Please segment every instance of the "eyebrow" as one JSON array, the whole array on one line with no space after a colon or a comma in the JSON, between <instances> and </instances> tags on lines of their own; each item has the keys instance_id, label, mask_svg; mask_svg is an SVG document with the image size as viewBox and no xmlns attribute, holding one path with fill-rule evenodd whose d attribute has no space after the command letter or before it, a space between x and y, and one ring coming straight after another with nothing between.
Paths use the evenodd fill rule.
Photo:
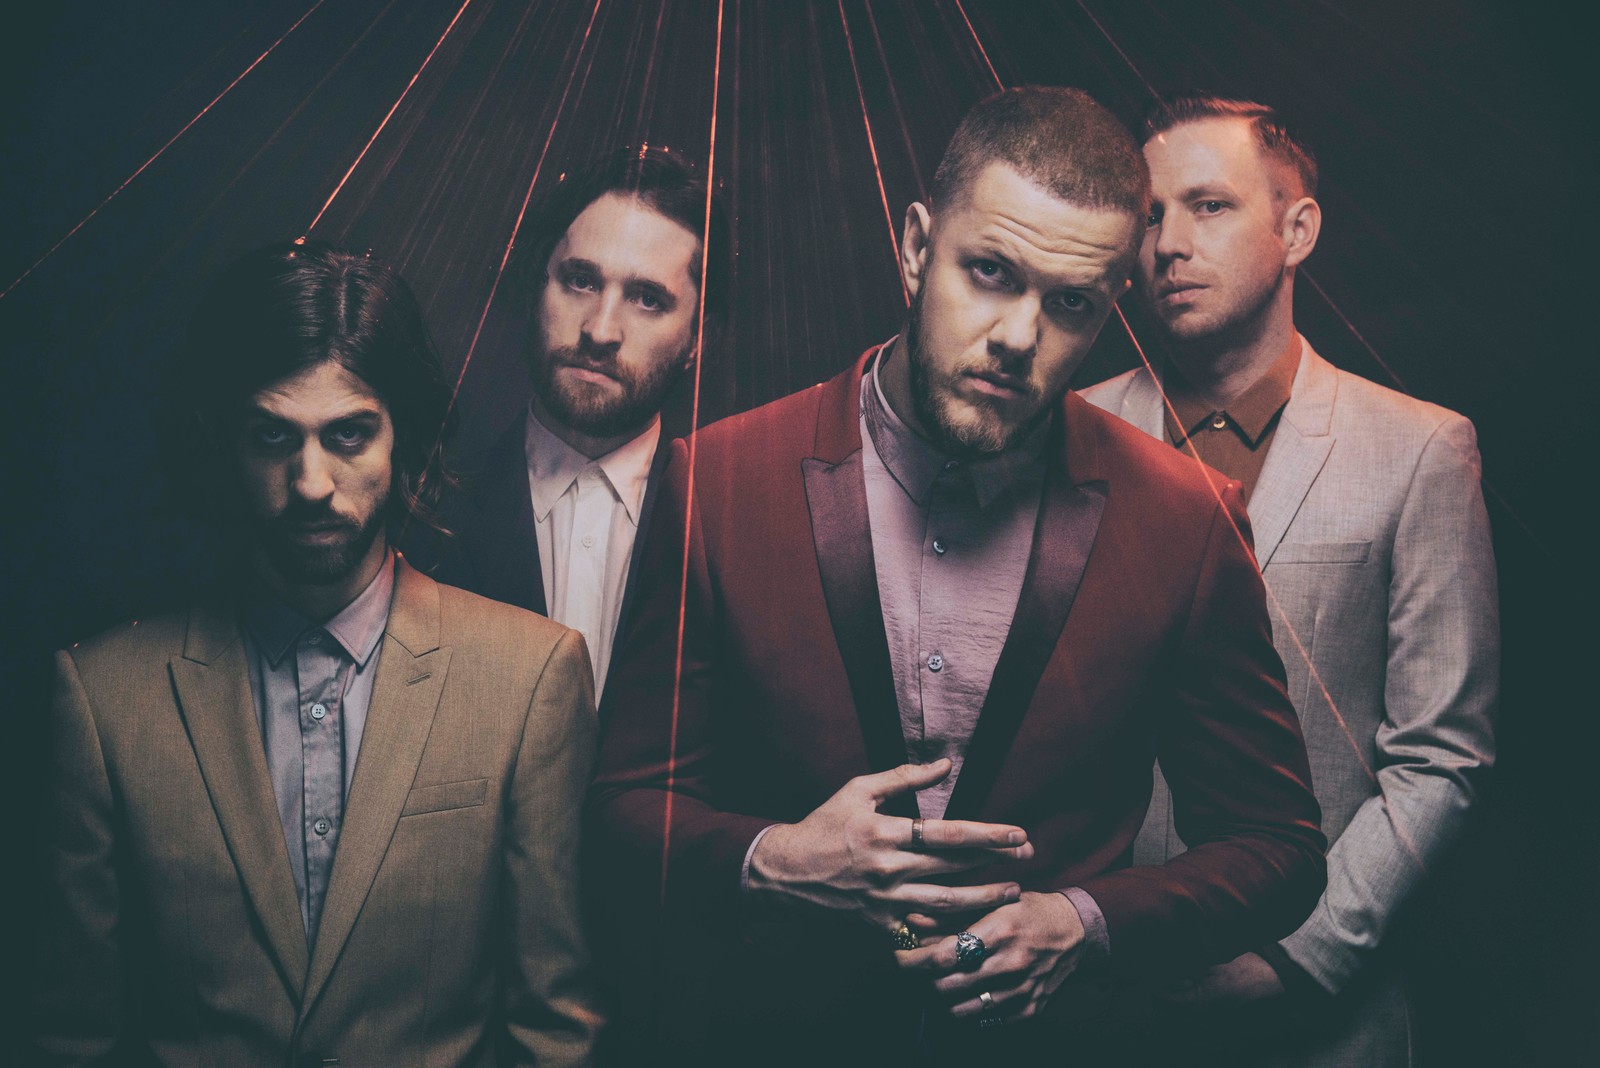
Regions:
<instances>
[{"instance_id":1,"label":"eyebrow","mask_svg":"<svg viewBox=\"0 0 1600 1068\"><path fill-rule=\"evenodd\" d=\"M384 409L374 404L365 404L336 415L318 424L318 428L347 422L362 421L381 421ZM248 404L246 420L257 420L281 423L302 427L299 422L284 415L274 412L252 399Z\"/></svg>"},{"instance_id":2,"label":"eyebrow","mask_svg":"<svg viewBox=\"0 0 1600 1068\"><path fill-rule=\"evenodd\" d=\"M620 280L622 284L645 287L675 300L681 299L679 292L666 283L652 276L637 274L626 274ZM565 257L555 264L556 270L583 270L603 278L607 277L606 273L598 264L580 257ZM688 279L692 288L697 279Z\"/></svg>"},{"instance_id":3,"label":"eyebrow","mask_svg":"<svg viewBox=\"0 0 1600 1068\"><path fill-rule=\"evenodd\" d=\"M1230 198L1236 195L1232 187L1225 183L1202 183L1190 186L1180 192L1176 199L1183 201L1202 199Z\"/></svg>"}]
</instances>

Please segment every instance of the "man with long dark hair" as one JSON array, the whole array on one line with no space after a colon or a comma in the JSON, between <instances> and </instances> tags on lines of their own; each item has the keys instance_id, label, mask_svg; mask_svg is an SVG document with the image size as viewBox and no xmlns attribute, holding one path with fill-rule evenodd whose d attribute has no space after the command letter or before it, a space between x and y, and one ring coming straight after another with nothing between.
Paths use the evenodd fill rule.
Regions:
<instances>
[{"instance_id":1,"label":"man with long dark hair","mask_svg":"<svg viewBox=\"0 0 1600 1068\"><path fill-rule=\"evenodd\" d=\"M590 766L595 724L591 676L581 635L537 616L440 585L409 567L390 547L388 527L405 515L426 520L443 480L436 447L450 394L415 299L398 275L369 258L305 241L268 246L232 264L203 298L174 375L168 446L180 492L237 551L235 574L187 612L132 623L58 654L47 906L35 1020L38 1043L50 1063L367 1064L585 1064L597 1025L577 917L575 807Z\"/></svg>"},{"instance_id":2,"label":"man with long dark hair","mask_svg":"<svg viewBox=\"0 0 1600 1068\"><path fill-rule=\"evenodd\" d=\"M692 368L703 331L713 338L725 316L729 269L729 225L719 198L709 197L705 180L675 154L662 148L623 148L567 175L539 207L510 275L511 302L528 317L526 344L535 387L527 410L472 470L463 492L449 495L443 507L454 537L440 541L424 530L407 547L419 561L439 560L430 573L442 581L544 614L583 632L593 658L597 693L602 691L638 570L637 562L669 450L661 448L661 410L672 388Z\"/></svg>"}]
</instances>

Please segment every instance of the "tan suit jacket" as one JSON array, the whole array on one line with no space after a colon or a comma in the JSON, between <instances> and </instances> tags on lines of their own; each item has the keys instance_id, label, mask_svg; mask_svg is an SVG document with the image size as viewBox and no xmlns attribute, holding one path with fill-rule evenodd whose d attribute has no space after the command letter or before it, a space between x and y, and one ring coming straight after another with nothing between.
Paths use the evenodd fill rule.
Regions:
<instances>
[{"instance_id":1,"label":"tan suit jacket","mask_svg":"<svg viewBox=\"0 0 1600 1068\"><path fill-rule=\"evenodd\" d=\"M239 628L231 612L210 607L124 626L58 656L49 863L52 885L35 1027L48 1063L142 1063L233 1066L585 1064L597 1024L577 912L578 803L591 768L595 729L591 675L581 636L546 619L437 584L402 562L319 932L309 951L268 771Z\"/></svg>"}]
</instances>

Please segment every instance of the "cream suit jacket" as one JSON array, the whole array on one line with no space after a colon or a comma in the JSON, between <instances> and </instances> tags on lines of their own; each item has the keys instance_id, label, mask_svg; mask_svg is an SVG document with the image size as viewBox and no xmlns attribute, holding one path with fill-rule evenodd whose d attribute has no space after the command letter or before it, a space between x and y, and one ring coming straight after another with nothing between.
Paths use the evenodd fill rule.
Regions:
<instances>
[{"instance_id":1,"label":"cream suit jacket","mask_svg":"<svg viewBox=\"0 0 1600 1068\"><path fill-rule=\"evenodd\" d=\"M1285 1063L1382 1066L1410 1064L1410 1024L1399 974L1381 947L1397 911L1456 835L1493 756L1492 720L1498 692L1499 650L1496 578L1474 429L1464 417L1337 370L1303 342L1300 365L1248 509L1278 645L1302 725L1329 848L1327 890L1307 922L1281 945L1329 992L1349 991L1340 1025L1287 1058ZM1083 391L1083 397L1156 436L1164 436L1162 396L1149 370L1134 371ZM1183 850L1164 785L1160 783L1135 850L1135 863L1158 863Z\"/></svg>"},{"instance_id":2,"label":"cream suit jacket","mask_svg":"<svg viewBox=\"0 0 1600 1068\"><path fill-rule=\"evenodd\" d=\"M596 725L587 655L580 635L538 616L438 584L401 563L318 936L309 952L267 766L240 633L232 613L210 607L124 626L58 655L49 863L52 888L34 1026L47 1063L251 1066L565 1065L586 1063L597 1023L578 917L578 807L591 767Z\"/></svg>"}]
</instances>

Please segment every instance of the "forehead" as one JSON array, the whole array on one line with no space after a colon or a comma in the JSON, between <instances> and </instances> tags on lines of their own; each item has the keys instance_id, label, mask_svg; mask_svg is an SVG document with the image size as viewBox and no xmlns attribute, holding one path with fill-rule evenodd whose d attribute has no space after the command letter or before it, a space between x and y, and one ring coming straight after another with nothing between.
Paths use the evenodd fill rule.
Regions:
<instances>
[{"instance_id":1,"label":"forehead","mask_svg":"<svg viewBox=\"0 0 1600 1068\"><path fill-rule=\"evenodd\" d=\"M359 413L374 412L387 413L386 407L367 383L334 360L326 360L267 387L252 396L250 405L259 412L287 422L313 426Z\"/></svg>"},{"instance_id":2,"label":"forehead","mask_svg":"<svg viewBox=\"0 0 1600 1068\"><path fill-rule=\"evenodd\" d=\"M962 253L998 255L1036 278L1041 287L1059 285L1077 288L1106 288L1119 283L1137 246L1138 220L1133 214L1115 209L1092 208L1064 200L1003 162L990 162L967 187L963 196L935 218L934 227L940 238L952 241Z\"/></svg>"},{"instance_id":3,"label":"forehead","mask_svg":"<svg viewBox=\"0 0 1600 1068\"><path fill-rule=\"evenodd\" d=\"M644 278L666 287L691 277L691 267L700 247L700 235L659 212L638 197L614 192L607 193L586 207L574 220L553 252L552 260L581 259L593 262L611 276Z\"/></svg>"},{"instance_id":4,"label":"forehead","mask_svg":"<svg viewBox=\"0 0 1600 1068\"><path fill-rule=\"evenodd\" d=\"M1246 118L1216 117L1185 123L1154 135L1143 147L1154 187L1165 192L1174 192L1180 187L1215 184L1243 186L1267 181L1267 163L1257 143L1252 123Z\"/></svg>"}]
</instances>

